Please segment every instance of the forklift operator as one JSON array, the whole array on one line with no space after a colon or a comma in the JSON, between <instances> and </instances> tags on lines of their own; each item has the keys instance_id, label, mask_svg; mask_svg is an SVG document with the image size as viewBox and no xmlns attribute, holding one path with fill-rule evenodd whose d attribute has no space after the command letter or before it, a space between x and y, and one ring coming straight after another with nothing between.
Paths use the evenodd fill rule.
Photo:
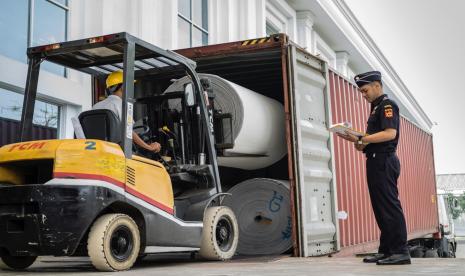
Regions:
<instances>
[{"instance_id":1,"label":"forklift operator","mask_svg":"<svg viewBox=\"0 0 465 276\"><path fill-rule=\"evenodd\" d=\"M123 81L123 75L122 71L116 71L107 76L106 83L107 95L109 95L107 98L95 104L91 109L107 109L111 111L116 115L119 120L121 120L122 114L122 99L123 91L122 87ZM161 150L161 145L156 142L148 144L141 139L138 134L133 131L132 138L136 145L149 151L157 153Z\"/></svg>"}]
</instances>

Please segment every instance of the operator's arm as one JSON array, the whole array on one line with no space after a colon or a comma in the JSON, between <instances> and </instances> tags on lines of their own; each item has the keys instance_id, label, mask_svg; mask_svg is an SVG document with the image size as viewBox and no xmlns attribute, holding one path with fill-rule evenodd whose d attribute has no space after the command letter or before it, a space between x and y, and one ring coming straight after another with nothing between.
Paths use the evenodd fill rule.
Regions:
<instances>
[{"instance_id":1,"label":"operator's arm","mask_svg":"<svg viewBox=\"0 0 465 276\"><path fill-rule=\"evenodd\" d=\"M160 144L155 142L155 143L148 144L143 141L136 132L132 131L132 137L133 141L136 145L149 151L151 151L157 153L161 150L161 146ZM121 109L121 105L113 103L113 104L108 106L107 108L117 114L118 118L121 119L121 113L122 113Z\"/></svg>"},{"instance_id":2,"label":"operator's arm","mask_svg":"<svg viewBox=\"0 0 465 276\"><path fill-rule=\"evenodd\" d=\"M133 131L132 136L134 143L140 147L141 147L147 150L155 152L159 152L161 148L160 144L156 142L154 143L148 144L143 141L139 136L138 134Z\"/></svg>"}]
</instances>

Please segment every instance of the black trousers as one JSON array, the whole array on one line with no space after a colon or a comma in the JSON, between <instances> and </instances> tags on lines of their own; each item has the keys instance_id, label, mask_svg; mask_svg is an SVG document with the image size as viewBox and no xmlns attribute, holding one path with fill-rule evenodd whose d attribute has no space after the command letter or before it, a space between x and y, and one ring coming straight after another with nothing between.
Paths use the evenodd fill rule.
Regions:
<instances>
[{"instance_id":1,"label":"black trousers","mask_svg":"<svg viewBox=\"0 0 465 276\"><path fill-rule=\"evenodd\" d=\"M377 223L381 233L380 240L379 253L390 254L399 254L408 253L406 222L398 195L397 180L400 174L400 163L395 153L367 153L366 156L367 179L369 192L372 206Z\"/></svg>"}]
</instances>

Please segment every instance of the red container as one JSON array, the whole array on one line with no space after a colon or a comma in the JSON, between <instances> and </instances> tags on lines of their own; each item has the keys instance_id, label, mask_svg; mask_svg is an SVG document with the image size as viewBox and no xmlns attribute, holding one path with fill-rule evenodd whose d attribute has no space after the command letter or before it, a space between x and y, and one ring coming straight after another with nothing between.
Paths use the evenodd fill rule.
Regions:
<instances>
[{"instance_id":1,"label":"red container","mask_svg":"<svg viewBox=\"0 0 465 276\"><path fill-rule=\"evenodd\" d=\"M400 138L397 153L401 163L401 173L398 184L400 197L407 224L408 238L411 239L438 232L439 226L436 199L436 186L434 162L432 136L405 118L401 116L400 127ZM341 255L376 249L379 238L379 231L373 214L368 192L366 178L365 159L364 155L356 151L351 143L335 137L334 147L336 170L338 211L344 211L348 214L347 219L339 221L341 251ZM330 71L329 75L332 121L336 123L347 121L351 122L354 128L362 131L366 130L366 124L370 110L370 105L357 90L356 86L334 72Z\"/></svg>"}]
</instances>

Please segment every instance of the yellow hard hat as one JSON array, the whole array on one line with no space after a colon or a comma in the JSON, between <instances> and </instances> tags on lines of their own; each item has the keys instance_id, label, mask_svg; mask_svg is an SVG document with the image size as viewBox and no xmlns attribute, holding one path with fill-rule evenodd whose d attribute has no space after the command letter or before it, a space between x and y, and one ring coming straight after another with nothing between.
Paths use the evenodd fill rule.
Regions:
<instances>
[{"instance_id":1,"label":"yellow hard hat","mask_svg":"<svg viewBox=\"0 0 465 276\"><path fill-rule=\"evenodd\" d=\"M108 88L115 85L123 83L123 72L121 71L115 71L108 75L107 79L106 80L106 87Z\"/></svg>"},{"instance_id":2,"label":"yellow hard hat","mask_svg":"<svg viewBox=\"0 0 465 276\"><path fill-rule=\"evenodd\" d=\"M115 71L108 75L107 79L106 80L106 88L123 83L123 72L121 71ZM134 80L134 83L136 83L136 80Z\"/></svg>"}]
</instances>

